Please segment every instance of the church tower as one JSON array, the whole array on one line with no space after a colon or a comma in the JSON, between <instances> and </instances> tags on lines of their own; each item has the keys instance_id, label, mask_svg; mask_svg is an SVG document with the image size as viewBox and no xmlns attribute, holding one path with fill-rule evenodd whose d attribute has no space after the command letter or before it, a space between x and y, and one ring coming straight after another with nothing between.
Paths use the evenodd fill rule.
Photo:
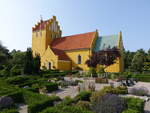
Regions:
<instances>
[{"instance_id":1,"label":"church tower","mask_svg":"<svg viewBox=\"0 0 150 113\"><path fill-rule=\"evenodd\" d=\"M33 55L38 54L42 57L48 47L48 45L49 47L51 43L54 38L59 38L61 37L61 33L62 33L60 29L60 25L59 27L58 22L56 19L56 16L54 16L50 19L45 21L44 22L41 18L40 22L37 23L32 29L32 47Z\"/></svg>"}]
</instances>

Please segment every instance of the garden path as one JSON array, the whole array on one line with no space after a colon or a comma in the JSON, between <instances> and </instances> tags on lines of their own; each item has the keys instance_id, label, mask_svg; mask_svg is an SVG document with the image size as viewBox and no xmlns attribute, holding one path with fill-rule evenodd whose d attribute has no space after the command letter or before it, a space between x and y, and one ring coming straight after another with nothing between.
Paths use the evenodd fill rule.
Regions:
<instances>
[{"instance_id":1,"label":"garden path","mask_svg":"<svg viewBox=\"0 0 150 113\"><path fill-rule=\"evenodd\" d=\"M144 109L145 113L150 113L150 100L146 102L145 105Z\"/></svg>"},{"instance_id":2,"label":"garden path","mask_svg":"<svg viewBox=\"0 0 150 113\"><path fill-rule=\"evenodd\" d=\"M18 108L19 113L28 113L28 106L24 104L19 104L18 107L19 105L19 110Z\"/></svg>"}]
</instances>

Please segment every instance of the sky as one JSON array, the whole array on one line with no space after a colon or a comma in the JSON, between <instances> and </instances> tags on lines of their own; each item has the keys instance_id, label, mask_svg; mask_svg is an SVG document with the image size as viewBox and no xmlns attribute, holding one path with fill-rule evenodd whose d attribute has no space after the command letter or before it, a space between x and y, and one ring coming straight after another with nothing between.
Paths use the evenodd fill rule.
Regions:
<instances>
[{"instance_id":1,"label":"sky","mask_svg":"<svg viewBox=\"0 0 150 113\"><path fill-rule=\"evenodd\" d=\"M150 47L150 0L0 0L0 40L4 46L6 46L9 50L13 50L13 49L25 51L27 47L31 47L32 41L32 28L40 19L41 14L44 21L50 18L54 15L56 16L60 26L62 30L62 34L63 36L95 31L97 28L100 36L105 35L109 35L116 34L121 30L123 35L123 40L124 46L126 50L135 51L138 49L142 48L147 51Z\"/></svg>"}]
</instances>

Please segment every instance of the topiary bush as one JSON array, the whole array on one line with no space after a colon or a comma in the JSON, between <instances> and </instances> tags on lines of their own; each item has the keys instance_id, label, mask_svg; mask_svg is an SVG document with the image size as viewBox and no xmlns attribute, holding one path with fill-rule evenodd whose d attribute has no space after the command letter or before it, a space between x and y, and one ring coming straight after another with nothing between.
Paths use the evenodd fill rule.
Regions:
<instances>
[{"instance_id":1,"label":"topiary bush","mask_svg":"<svg viewBox=\"0 0 150 113\"><path fill-rule=\"evenodd\" d=\"M137 98L126 98L127 104L128 109L130 109L138 111L138 113L143 113L144 111L144 100Z\"/></svg>"},{"instance_id":2,"label":"topiary bush","mask_svg":"<svg viewBox=\"0 0 150 113\"><path fill-rule=\"evenodd\" d=\"M80 107L84 109L90 110L90 102L88 101L78 101L76 105L76 106Z\"/></svg>"},{"instance_id":3,"label":"topiary bush","mask_svg":"<svg viewBox=\"0 0 150 113\"><path fill-rule=\"evenodd\" d=\"M92 110L96 113L122 113L122 111L126 109L126 104L125 99L122 98L114 94L104 94L106 95L102 96L96 100L97 101L92 102Z\"/></svg>"},{"instance_id":4,"label":"topiary bush","mask_svg":"<svg viewBox=\"0 0 150 113\"><path fill-rule=\"evenodd\" d=\"M122 112L123 113L140 113L136 110L130 109L128 109Z\"/></svg>"},{"instance_id":5,"label":"topiary bush","mask_svg":"<svg viewBox=\"0 0 150 113\"><path fill-rule=\"evenodd\" d=\"M107 93L116 94L127 94L128 92L128 91L127 87L123 86L121 86L114 88L111 86L107 86L103 88L103 91Z\"/></svg>"},{"instance_id":6,"label":"topiary bush","mask_svg":"<svg viewBox=\"0 0 150 113\"><path fill-rule=\"evenodd\" d=\"M59 107L57 105L56 107L52 107L48 108L41 112L39 113L93 113L93 112L80 108L82 107L72 106L63 106Z\"/></svg>"},{"instance_id":7,"label":"topiary bush","mask_svg":"<svg viewBox=\"0 0 150 113\"><path fill-rule=\"evenodd\" d=\"M58 90L58 84L56 83L50 82L43 85L46 87L46 88L48 92L50 92Z\"/></svg>"},{"instance_id":8,"label":"topiary bush","mask_svg":"<svg viewBox=\"0 0 150 113\"><path fill-rule=\"evenodd\" d=\"M90 101L91 92L89 91L83 91L79 93L75 98L76 101L81 100L86 101Z\"/></svg>"},{"instance_id":9,"label":"topiary bush","mask_svg":"<svg viewBox=\"0 0 150 113\"><path fill-rule=\"evenodd\" d=\"M1 113L20 113L15 109L5 109L0 112Z\"/></svg>"}]
</instances>

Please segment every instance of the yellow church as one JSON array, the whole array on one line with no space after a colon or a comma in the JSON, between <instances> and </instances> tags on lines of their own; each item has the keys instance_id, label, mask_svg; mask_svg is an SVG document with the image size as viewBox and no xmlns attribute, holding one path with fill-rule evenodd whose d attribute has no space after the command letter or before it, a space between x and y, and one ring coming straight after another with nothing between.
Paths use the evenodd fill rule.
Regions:
<instances>
[{"instance_id":1,"label":"yellow church","mask_svg":"<svg viewBox=\"0 0 150 113\"><path fill-rule=\"evenodd\" d=\"M123 57L123 47L122 34L120 31L119 33L115 35L103 36L100 35L97 30L90 32L79 34L78 34L67 36L62 37L62 31L60 30L60 26L58 25L58 21L56 20L56 16L51 17L53 18L44 21L41 19L32 29L32 47L33 55L39 54L41 58L41 68L45 67L48 69L70 70L71 70L79 68L85 71L89 69L87 65L85 63L89 58L90 55L91 57L93 50L94 52L99 51L105 49L109 47L117 47L120 51L121 55L122 56L117 59L116 63L108 67L107 67L105 71L110 72L122 72L124 68Z\"/></svg>"}]
</instances>

